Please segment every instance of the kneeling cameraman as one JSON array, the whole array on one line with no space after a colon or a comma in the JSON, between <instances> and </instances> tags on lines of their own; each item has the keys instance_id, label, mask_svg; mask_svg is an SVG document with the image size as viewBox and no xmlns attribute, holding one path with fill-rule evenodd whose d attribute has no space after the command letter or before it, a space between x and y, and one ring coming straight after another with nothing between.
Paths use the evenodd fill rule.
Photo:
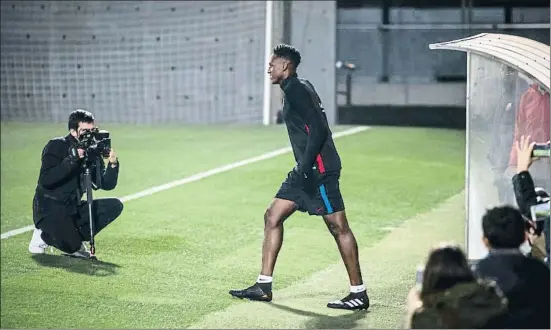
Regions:
<instances>
[{"instance_id":1,"label":"kneeling cameraman","mask_svg":"<svg viewBox=\"0 0 551 330\"><path fill-rule=\"evenodd\" d=\"M72 112L69 117L68 124L69 134L63 137L54 138L47 143L42 153L42 162L38 182L33 200L33 220L36 227L29 245L29 252L34 254L43 253L48 246L52 246L60 250L66 255L84 258L89 258L90 254L83 243L91 240L89 213L86 201L81 200L87 188L84 181L84 164L90 168L93 189L113 190L117 184L119 168L119 163L114 150L110 148L110 139L103 139L98 144L97 137L90 132L97 132L92 113L80 109ZM121 201L115 198L103 198L92 201L92 213L94 220L94 236L120 215L123 208ZM107 167L102 158L108 158Z\"/></svg>"}]
</instances>

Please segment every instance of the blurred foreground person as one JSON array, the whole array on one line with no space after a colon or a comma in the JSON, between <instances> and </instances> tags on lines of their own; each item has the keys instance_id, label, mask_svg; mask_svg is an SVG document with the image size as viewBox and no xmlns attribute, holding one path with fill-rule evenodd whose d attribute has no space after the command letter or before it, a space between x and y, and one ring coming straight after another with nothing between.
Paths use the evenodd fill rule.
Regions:
<instances>
[{"instance_id":1,"label":"blurred foreground person","mask_svg":"<svg viewBox=\"0 0 551 330\"><path fill-rule=\"evenodd\" d=\"M437 248L431 252L425 265L420 288L411 289L407 301L407 311L406 328L422 329L433 328L458 328L467 329L480 328L499 329L503 326L507 311L507 300L494 282L477 279L468 264L466 257L459 247L450 245Z\"/></svg>"},{"instance_id":2,"label":"blurred foreground person","mask_svg":"<svg viewBox=\"0 0 551 330\"><path fill-rule=\"evenodd\" d=\"M507 319L503 327L517 329L549 329L550 323L550 270L542 261L522 254L520 248L526 239L526 223L520 212L515 208L507 206L493 208L487 211L482 220L483 234L483 240L489 251L488 256L478 262L475 272L481 277L495 281L509 301L509 310Z\"/></svg>"}]
</instances>

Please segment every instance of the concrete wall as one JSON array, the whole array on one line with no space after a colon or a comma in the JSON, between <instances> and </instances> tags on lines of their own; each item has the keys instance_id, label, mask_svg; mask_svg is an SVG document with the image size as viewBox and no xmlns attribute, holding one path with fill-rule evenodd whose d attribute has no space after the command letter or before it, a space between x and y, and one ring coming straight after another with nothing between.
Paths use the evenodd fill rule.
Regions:
<instances>
[{"instance_id":1,"label":"concrete wall","mask_svg":"<svg viewBox=\"0 0 551 330\"><path fill-rule=\"evenodd\" d=\"M332 124L336 122L336 70L335 66L336 60L336 1L293 1L291 8L291 43L301 51L302 59L298 72L299 76L309 80L315 87L323 103L329 123Z\"/></svg>"},{"instance_id":2,"label":"concrete wall","mask_svg":"<svg viewBox=\"0 0 551 330\"><path fill-rule=\"evenodd\" d=\"M263 81L266 66L264 59L265 5L262 1L35 1L1 1L1 120L44 121L66 122L69 111L79 107L89 109L103 122L140 123L262 123Z\"/></svg>"}]
</instances>

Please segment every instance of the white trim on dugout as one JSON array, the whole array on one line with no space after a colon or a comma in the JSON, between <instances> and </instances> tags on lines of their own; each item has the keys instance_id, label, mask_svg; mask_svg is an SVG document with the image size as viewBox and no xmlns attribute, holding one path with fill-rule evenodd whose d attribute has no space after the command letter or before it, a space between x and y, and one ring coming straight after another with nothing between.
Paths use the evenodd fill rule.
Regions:
<instances>
[{"instance_id":1,"label":"white trim on dugout","mask_svg":"<svg viewBox=\"0 0 551 330\"><path fill-rule=\"evenodd\" d=\"M265 60L264 65L268 65L272 50L272 41L273 19L273 0L269 0L264 3L266 3L265 45ZM264 77L264 85L263 108L263 125L270 125L271 122L270 117L271 94L272 88L271 82L265 70L263 73Z\"/></svg>"}]
</instances>

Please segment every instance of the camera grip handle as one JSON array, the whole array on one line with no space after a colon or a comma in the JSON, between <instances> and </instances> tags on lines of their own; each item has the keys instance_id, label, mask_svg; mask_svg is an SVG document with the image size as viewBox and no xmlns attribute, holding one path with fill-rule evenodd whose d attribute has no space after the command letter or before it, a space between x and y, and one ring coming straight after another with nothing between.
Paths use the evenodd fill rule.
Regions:
<instances>
[{"instance_id":1,"label":"camera grip handle","mask_svg":"<svg viewBox=\"0 0 551 330\"><path fill-rule=\"evenodd\" d=\"M80 160L79 151L78 153L78 148L76 145L72 145L69 149L69 158L74 161L76 161Z\"/></svg>"}]
</instances>

